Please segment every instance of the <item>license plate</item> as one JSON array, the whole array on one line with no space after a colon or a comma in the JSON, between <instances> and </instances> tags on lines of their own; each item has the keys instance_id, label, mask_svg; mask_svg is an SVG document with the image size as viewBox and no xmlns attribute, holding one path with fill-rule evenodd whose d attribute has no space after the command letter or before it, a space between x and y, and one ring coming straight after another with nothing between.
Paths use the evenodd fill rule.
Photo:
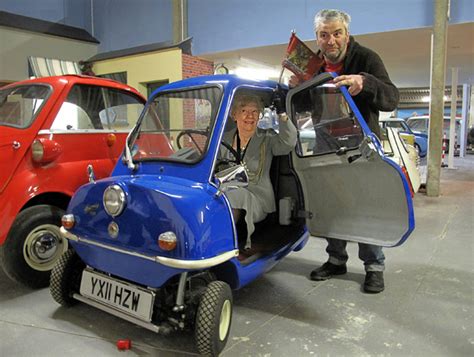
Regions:
<instances>
[{"instance_id":1,"label":"license plate","mask_svg":"<svg viewBox=\"0 0 474 357\"><path fill-rule=\"evenodd\" d=\"M112 307L142 320L151 321L154 301L154 293L139 287L117 280L96 272L84 270L82 276L80 290L80 294L97 301L107 306Z\"/></svg>"}]
</instances>

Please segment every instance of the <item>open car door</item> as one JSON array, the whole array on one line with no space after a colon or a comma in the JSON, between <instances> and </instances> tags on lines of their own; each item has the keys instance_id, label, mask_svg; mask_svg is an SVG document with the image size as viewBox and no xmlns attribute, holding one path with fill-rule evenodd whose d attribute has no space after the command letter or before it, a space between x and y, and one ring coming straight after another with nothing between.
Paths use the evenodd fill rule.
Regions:
<instances>
[{"instance_id":1,"label":"open car door","mask_svg":"<svg viewBox=\"0 0 474 357\"><path fill-rule=\"evenodd\" d=\"M414 228L414 219L413 204L409 185L400 167L385 156L378 139L370 130L353 101L346 88L337 89L331 82L334 77L328 73L324 73L288 92L286 105L289 113L298 130L298 142L292 157L294 167L300 180L303 190L308 229L313 236L346 240L384 246L395 246L404 242Z\"/></svg>"}]
</instances>

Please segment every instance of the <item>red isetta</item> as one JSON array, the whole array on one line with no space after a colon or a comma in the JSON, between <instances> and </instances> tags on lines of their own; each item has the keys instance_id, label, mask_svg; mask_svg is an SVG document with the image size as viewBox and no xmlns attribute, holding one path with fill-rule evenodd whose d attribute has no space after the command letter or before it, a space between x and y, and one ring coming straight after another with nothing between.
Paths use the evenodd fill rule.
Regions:
<instances>
[{"instance_id":1,"label":"red isetta","mask_svg":"<svg viewBox=\"0 0 474 357\"><path fill-rule=\"evenodd\" d=\"M75 190L90 179L86 170L89 164L93 164L95 177L102 178L110 174L123 148L127 133L135 124L144 106L145 100L135 89L112 80L84 76L69 75L26 80L0 88L0 264L7 275L13 280L34 288L46 286L49 282L50 271L59 257L69 246L60 234L61 218Z\"/></svg>"}]
</instances>

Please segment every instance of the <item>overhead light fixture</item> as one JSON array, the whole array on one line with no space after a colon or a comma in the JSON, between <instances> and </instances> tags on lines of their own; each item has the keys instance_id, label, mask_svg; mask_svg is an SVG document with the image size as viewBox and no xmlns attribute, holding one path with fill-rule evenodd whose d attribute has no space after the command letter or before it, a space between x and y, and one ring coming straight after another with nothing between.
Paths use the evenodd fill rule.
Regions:
<instances>
[{"instance_id":1,"label":"overhead light fixture","mask_svg":"<svg viewBox=\"0 0 474 357\"><path fill-rule=\"evenodd\" d=\"M422 97L421 101L424 102L428 103L429 101L430 103L430 96L426 96ZM445 95L444 97L443 95L443 101L447 101L448 99L449 98Z\"/></svg>"},{"instance_id":2,"label":"overhead light fixture","mask_svg":"<svg viewBox=\"0 0 474 357\"><path fill-rule=\"evenodd\" d=\"M265 80L267 80L271 78L276 78L279 76L279 72L275 70L271 69L266 69L247 67L238 67L233 71L230 73L234 73L240 77L252 79Z\"/></svg>"},{"instance_id":3,"label":"overhead light fixture","mask_svg":"<svg viewBox=\"0 0 474 357\"><path fill-rule=\"evenodd\" d=\"M250 59L243 57L239 57L236 69L230 72L242 77L251 79L266 80L272 78L278 78L281 72L273 66L260 62Z\"/></svg>"}]
</instances>

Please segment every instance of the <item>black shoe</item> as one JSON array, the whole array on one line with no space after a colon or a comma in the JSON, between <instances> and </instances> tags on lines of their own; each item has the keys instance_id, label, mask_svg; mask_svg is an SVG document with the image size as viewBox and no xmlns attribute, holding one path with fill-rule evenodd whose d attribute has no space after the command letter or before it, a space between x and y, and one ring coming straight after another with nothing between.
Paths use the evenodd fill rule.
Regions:
<instances>
[{"instance_id":1,"label":"black shoe","mask_svg":"<svg viewBox=\"0 0 474 357\"><path fill-rule=\"evenodd\" d=\"M320 267L312 271L310 275L311 280L320 281L331 279L333 275L342 275L346 273L347 272L347 268L345 264L340 265L336 265L329 262L326 262Z\"/></svg>"},{"instance_id":2,"label":"black shoe","mask_svg":"<svg viewBox=\"0 0 474 357\"><path fill-rule=\"evenodd\" d=\"M381 271L370 271L366 273L366 275L363 287L365 292L370 293L379 293L383 291L384 289L384 283L383 272Z\"/></svg>"}]
</instances>

